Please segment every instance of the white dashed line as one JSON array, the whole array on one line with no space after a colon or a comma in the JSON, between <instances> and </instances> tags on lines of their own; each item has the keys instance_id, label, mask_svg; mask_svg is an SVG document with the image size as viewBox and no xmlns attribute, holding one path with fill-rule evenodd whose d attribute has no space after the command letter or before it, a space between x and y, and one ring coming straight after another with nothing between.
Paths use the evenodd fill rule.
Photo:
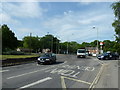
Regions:
<instances>
[{"instance_id":1,"label":"white dashed line","mask_svg":"<svg viewBox=\"0 0 120 90\"><path fill-rule=\"evenodd\" d=\"M43 71L54 67L56 66L52 66L50 67L49 67L38 70L35 71L22 74L9 77L6 79L10 79L20 77L26 75L27 75L38 72ZM62 65L66 63L68 62L66 60L63 64L59 64ZM59 66L59 65L58 64L58 66Z\"/></svg>"},{"instance_id":2,"label":"white dashed line","mask_svg":"<svg viewBox=\"0 0 120 90\"><path fill-rule=\"evenodd\" d=\"M40 72L40 71L43 71L45 70L51 68L50 66L49 68L45 68L40 70L37 70L32 72L24 73L25 74L15 75L15 76L9 77L7 79L17 78L17 77L21 77L22 76L28 75L33 73ZM53 67L53 66L52 66Z\"/></svg>"},{"instance_id":3,"label":"white dashed line","mask_svg":"<svg viewBox=\"0 0 120 90\"><path fill-rule=\"evenodd\" d=\"M3 70L1 71L0 72L6 72L10 70Z\"/></svg>"},{"instance_id":4,"label":"white dashed line","mask_svg":"<svg viewBox=\"0 0 120 90\"><path fill-rule=\"evenodd\" d=\"M35 85L46 81L52 79L51 77L47 77L47 78L42 79L32 83L21 87L15 90L19 90L30 87Z\"/></svg>"}]
</instances>

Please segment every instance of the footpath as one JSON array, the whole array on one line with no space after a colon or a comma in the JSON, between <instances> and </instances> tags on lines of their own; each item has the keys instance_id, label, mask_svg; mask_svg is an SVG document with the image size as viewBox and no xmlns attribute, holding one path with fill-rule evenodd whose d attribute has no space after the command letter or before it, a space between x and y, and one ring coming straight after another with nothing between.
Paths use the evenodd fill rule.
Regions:
<instances>
[{"instance_id":1,"label":"footpath","mask_svg":"<svg viewBox=\"0 0 120 90\"><path fill-rule=\"evenodd\" d=\"M107 63L104 68L100 78L99 79L98 83L96 84L94 88L97 90L98 90L98 88L102 89L103 90L120 90L120 86L119 83L120 85L119 79L120 81L120 74L119 76L120 72L120 60L110 60L105 62L107 62Z\"/></svg>"}]
</instances>

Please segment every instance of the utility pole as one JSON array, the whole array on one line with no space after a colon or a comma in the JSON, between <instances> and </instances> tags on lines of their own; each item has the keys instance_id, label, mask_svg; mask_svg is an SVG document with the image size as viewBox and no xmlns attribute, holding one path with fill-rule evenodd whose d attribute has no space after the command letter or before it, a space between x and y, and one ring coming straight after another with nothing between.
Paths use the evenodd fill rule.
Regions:
<instances>
[{"instance_id":1,"label":"utility pole","mask_svg":"<svg viewBox=\"0 0 120 90\"><path fill-rule=\"evenodd\" d=\"M32 53L31 44L32 43L31 39L32 33L30 33L30 55Z\"/></svg>"},{"instance_id":2,"label":"utility pole","mask_svg":"<svg viewBox=\"0 0 120 90\"><path fill-rule=\"evenodd\" d=\"M68 41L67 43L67 55L68 53Z\"/></svg>"},{"instance_id":3,"label":"utility pole","mask_svg":"<svg viewBox=\"0 0 120 90\"><path fill-rule=\"evenodd\" d=\"M54 39L53 35L52 37L51 40L52 38L51 47L51 52L53 52L53 37Z\"/></svg>"},{"instance_id":4,"label":"utility pole","mask_svg":"<svg viewBox=\"0 0 120 90\"><path fill-rule=\"evenodd\" d=\"M99 45L98 40L98 28L97 28L94 26L93 27L94 30L96 28L97 31L97 55L99 54L99 50L98 43Z\"/></svg>"}]
</instances>

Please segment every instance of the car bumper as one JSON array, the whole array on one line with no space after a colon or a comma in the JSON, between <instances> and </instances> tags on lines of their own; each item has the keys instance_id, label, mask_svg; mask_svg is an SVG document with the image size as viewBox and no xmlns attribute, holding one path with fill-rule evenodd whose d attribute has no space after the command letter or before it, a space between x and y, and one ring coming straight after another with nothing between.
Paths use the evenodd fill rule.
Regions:
<instances>
[{"instance_id":1,"label":"car bumper","mask_svg":"<svg viewBox=\"0 0 120 90\"><path fill-rule=\"evenodd\" d=\"M52 61L48 61L39 60L37 61L40 65L40 63L50 63Z\"/></svg>"},{"instance_id":2,"label":"car bumper","mask_svg":"<svg viewBox=\"0 0 120 90\"><path fill-rule=\"evenodd\" d=\"M78 58L83 57L85 58L87 56L83 55L77 55Z\"/></svg>"}]
</instances>

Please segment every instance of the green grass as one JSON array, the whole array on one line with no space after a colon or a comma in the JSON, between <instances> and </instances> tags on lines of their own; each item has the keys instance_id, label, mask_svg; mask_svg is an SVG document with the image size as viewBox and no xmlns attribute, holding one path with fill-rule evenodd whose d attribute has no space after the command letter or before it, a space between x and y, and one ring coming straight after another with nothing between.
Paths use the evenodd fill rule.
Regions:
<instances>
[{"instance_id":1,"label":"green grass","mask_svg":"<svg viewBox=\"0 0 120 90\"><path fill-rule=\"evenodd\" d=\"M24 58L37 57L41 55L0 55L0 60L8 59L15 58L13 59L18 58Z\"/></svg>"}]
</instances>

